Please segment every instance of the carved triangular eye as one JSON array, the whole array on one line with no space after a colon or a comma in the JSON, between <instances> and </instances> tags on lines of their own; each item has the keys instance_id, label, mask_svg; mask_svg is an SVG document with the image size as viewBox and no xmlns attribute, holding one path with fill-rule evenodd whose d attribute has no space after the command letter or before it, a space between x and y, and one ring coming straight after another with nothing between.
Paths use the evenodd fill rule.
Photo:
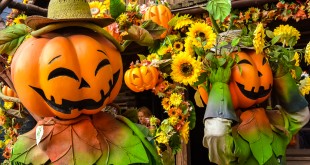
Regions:
<instances>
[{"instance_id":1,"label":"carved triangular eye","mask_svg":"<svg viewBox=\"0 0 310 165\"><path fill-rule=\"evenodd\" d=\"M151 12L151 17L152 17L156 16L156 13Z\"/></svg>"},{"instance_id":2,"label":"carved triangular eye","mask_svg":"<svg viewBox=\"0 0 310 165\"><path fill-rule=\"evenodd\" d=\"M140 77L135 74L133 74L133 79L139 78Z\"/></svg>"}]
</instances>

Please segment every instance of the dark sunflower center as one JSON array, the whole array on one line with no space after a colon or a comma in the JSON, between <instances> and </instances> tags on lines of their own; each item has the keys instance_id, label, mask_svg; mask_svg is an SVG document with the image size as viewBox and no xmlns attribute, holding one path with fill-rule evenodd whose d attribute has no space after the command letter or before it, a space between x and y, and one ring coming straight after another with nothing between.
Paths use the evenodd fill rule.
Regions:
<instances>
[{"instance_id":1,"label":"dark sunflower center","mask_svg":"<svg viewBox=\"0 0 310 165\"><path fill-rule=\"evenodd\" d=\"M205 33L201 32L199 32L198 35L198 37L203 38L205 38Z\"/></svg>"},{"instance_id":2,"label":"dark sunflower center","mask_svg":"<svg viewBox=\"0 0 310 165\"><path fill-rule=\"evenodd\" d=\"M184 76L185 74L186 78L187 76L191 76L193 71L193 68L191 64L187 63L183 63L182 65L181 63L181 70Z\"/></svg>"}]
</instances>

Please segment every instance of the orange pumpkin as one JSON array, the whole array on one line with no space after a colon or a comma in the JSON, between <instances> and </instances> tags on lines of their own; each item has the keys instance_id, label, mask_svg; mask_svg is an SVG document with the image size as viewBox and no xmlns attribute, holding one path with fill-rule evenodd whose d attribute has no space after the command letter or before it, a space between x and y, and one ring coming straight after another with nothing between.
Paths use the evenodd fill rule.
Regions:
<instances>
[{"instance_id":1,"label":"orange pumpkin","mask_svg":"<svg viewBox=\"0 0 310 165\"><path fill-rule=\"evenodd\" d=\"M166 30L165 32L161 34L160 39L165 38L166 35L170 33L171 29L168 24L168 23L172 18L173 16L170 10L167 6L160 4L159 5L155 5L150 7L149 8L145 13L143 17L144 20L151 20L159 25L164 27Z\"/></svg>"},{"instance_id":2,"label":"orange pumpkin","mask_svg":"<svg viewBox=\"0 0 310 165\"><path fill-rule=\"evenodd\" d=\"M155 67L151 66L140 66L142 67L138 67L132 68L126 71L124 77L125 85L126 83L127 87L133 91L137 92L141 92L145 90L151 89L155 87L158 81L159 74L157 69Z\"/></svg>"},{"instance_id":3,"label":"orange pumpkin","mask_svg":"<svg viewBox=\"0 0 310 165\"><path fill-rule=\"evenodd\" d=\"M240 71L237 65L232 68L230 86L230 90L235 108L247 108L257 104L261 103L267 99L270 95L272 89L273 81L273 77L271 69L269 64L267 60L263 54L258 54L253 50L244 50L241 52L231 54L234 55L238 54L239 58L238 64L241 69Z\"/></svg>"},{"instance_id":4,"label":"orange pumpkin","mask_svg":"<svg viewBox=\"0 0 310 165\"><path fill-rule=\"evenodd\" d=\"M16 93L9 87L6 85L4 85L2 89L2 93L7 96L13 97L17 97Z\"/></svg>"},{"instance_id":5,"label":"orange pumpkin","mask_svg":"<svg viewBox=\"0 0 310 165\"><path fill-rule=\"evenodd\" d=\"M239 67L236 64L232 69L229 87L232 98L233 104L235 109L242 108L248 108L256 104L264 102L270 95L272 89L273 81L273 77L271 69L269 64L267 60L263 54L257 54L252 50L244 50L241 52L236 52L232 53L232 56L239 55L239 61L238 63ZM208 95L204 88L198 88L200 94L205 104L207 104L208 100ZM239 70L240 66L241 70Z\"/></svg>"},{"instance_id":6,"label":"orange pumpkin","mask_svg":"<svg viewBox=\"0 0 310 165\"><path fill-rule=\"evenodd\" d=\"M59 34L52 34L37 38L31 38L25 41L19 48L14 56L12 64L12 80L17 93L21 101L26 108L33 113L41 117L56 116L60 118L69 119L74 118L82 114L94 114L102 110L106 104L111 103L117 95L121 87L123 74L121 57L119 52L112 43L105 38L93 32L88 31L86 32Z\"/></svg>"}]
</instances>

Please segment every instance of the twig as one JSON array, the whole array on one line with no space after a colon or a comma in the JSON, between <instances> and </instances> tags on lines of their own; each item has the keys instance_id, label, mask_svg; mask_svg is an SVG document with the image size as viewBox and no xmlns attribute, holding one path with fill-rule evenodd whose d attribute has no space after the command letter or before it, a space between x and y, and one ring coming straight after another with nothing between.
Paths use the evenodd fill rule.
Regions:
<instances>
[{"instance_id":1,"label":"twig","mask_svg":"<svg viewBox=\"0 0 310 165\"><path fill-rule=\"evenodd\" d=\"M26 13L38 15L45 16L47 16L47 9L43 8L40 7L32 4L26 4L19 2L18 2L11 0L2 0L0 3L0 13L2 13L6 7L17 9L23 11L27 12Z\"/></svg>"},{"instance_id":2,"label":"twig","mask_svg":"<svg viewBox=\"0 0 310 165\"><path fill-rule=\"evenodd\" d=\"M18 9L18 10L25 11L25 12L30 14L30 15L32 14L44 16L47 16L47 9L43 8L40 7L35 5L29 4L20 3L20 2L11 1L8 5L8 7ZM0 9L1 13L3 12Z\"/></svg>"}]
</instances>

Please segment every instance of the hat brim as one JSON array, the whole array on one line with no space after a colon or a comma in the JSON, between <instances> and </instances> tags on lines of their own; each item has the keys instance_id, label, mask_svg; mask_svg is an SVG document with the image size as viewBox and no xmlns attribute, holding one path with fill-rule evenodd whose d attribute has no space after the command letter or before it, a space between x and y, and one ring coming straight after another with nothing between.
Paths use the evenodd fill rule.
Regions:
<instances>
[{"instance_id":1,"label":"hat brim","mask_svg":"<svg viewBox=\"0 0 310 165\"><path fill-rule=\"evenodd\" d=\"M55 23L68 22L88 22L96 24L101 27L105 27L116 21L112 18L83 18L65 19L52 19L41 16L30 16L25 20L25 24L34 30L40 29L41 28L49 24Z\"/></svg>"}]
</instances>

